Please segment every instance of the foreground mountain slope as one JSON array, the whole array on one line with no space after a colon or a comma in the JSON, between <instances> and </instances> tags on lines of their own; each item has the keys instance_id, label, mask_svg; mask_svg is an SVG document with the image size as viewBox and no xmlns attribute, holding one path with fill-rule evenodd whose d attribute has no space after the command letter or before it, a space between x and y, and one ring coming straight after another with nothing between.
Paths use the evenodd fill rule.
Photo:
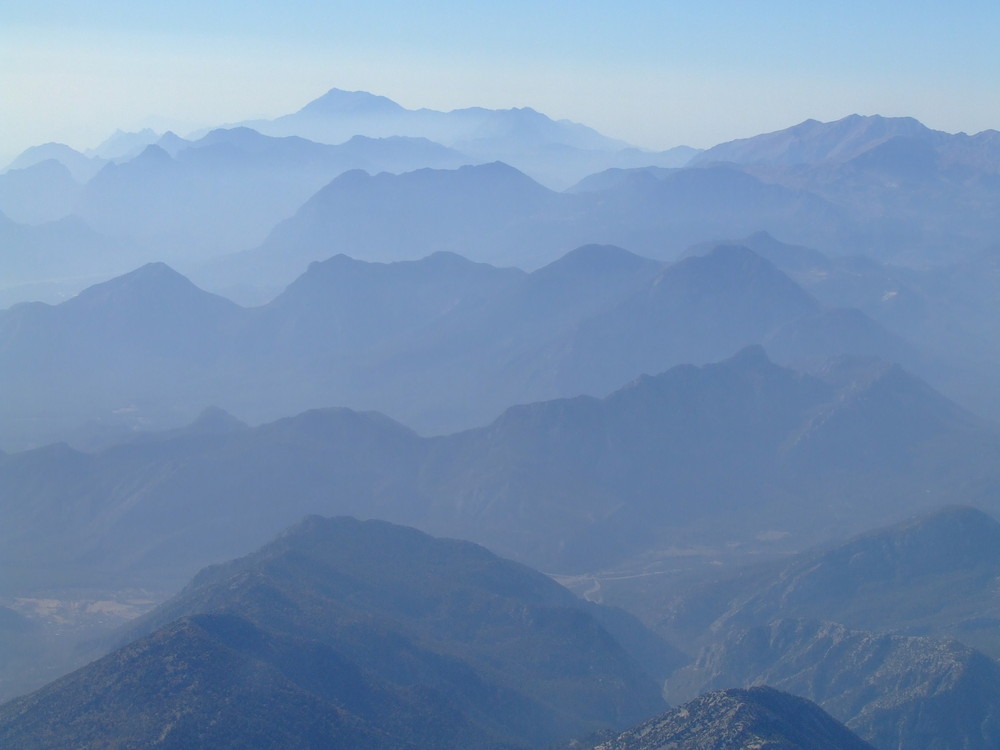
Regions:
<instances>
[{"instance_id":1,"label":"foreground mountain slope","mask_svg":"<svg viewBox=\"0 0 1000 750\"><path fill-rule=\"evenodd\" d=\"M810 701L761 686L745 690L733 689L705 694L681 706L649 720L597 746L596 750L720 750L731 748L753 748L757 750L871 750L871 746L856 736Z\"/></svg>"},{"instance_id":2,"label":"foreground mountain slope","mask_svg":"<svg viewBox=\"0 0 1000 750\"><path fill-rule=\"evenodd\" d=\"M28 747L76 740L90 747L141 746L159 737L172 747L233 736L228 745L327 747L330 742L392 747L521 747L537 745L597 728L627 725L662 706L655 683L570 593L541 574L500 559L470 543L433 539L416 531L384 523L310 517L255 554L202 572L177 598L147 616L134 630L150 634L35 694L0 708L0 736Z\"/></svg>"},{"instance_id":3,"label":"foreground mountain slope","mask_svg":"<svg viewBox=\"0 0 1000 750\"><path fill-rule=\"evenodd\" d=\"M395 714L414 709L396 696L379 694L351 665L341 661L332 650L312 647L305 652L312 663L294 664L294 650L303 644L267 635L239 617L202 616L179 621L27 697L0 708L0 739L6 746L40 750L53 747L116 748L258 747L262 748L346 746L364 748L409 748L412 744L370 726L343 707L351 696Z\"/></svg>"},{"instance_id":4,"label":"foreground mountain slope","mask_svg":"<svg viewBox=\"0 0 1000 750\"><path fill-rule=\"evenodd\" d=\"M1000 664L982 654L954 641L888 635L848 629L841 625L811 621L780 619L765 625L734 629L701 652L695 664L676 672L668 681L664 691L672 701L727 685L767 684L814 701L877 748L966 748L970 750L989 750L1000 741Z\"/></svg>"}]
</instances>

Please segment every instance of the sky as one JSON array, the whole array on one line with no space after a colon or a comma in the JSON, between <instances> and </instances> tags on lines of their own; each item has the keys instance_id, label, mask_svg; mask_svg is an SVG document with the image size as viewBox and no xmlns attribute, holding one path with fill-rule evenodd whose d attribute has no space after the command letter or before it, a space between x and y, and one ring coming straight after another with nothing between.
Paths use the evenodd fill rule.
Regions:
<instances>
[{"instance_id":1,"label":"sky","mask_svg":"<svg viewBox=\"0 0 1000 750\"><path fill-rule=\"evenodd\" d=\"M117 129L170 128L183 135L196 129L292 112L334 87L382 94L409 108L531 107L554 118L575 120L644 148L661 149L683 144L699 147L787 127L809 118L830 121L853 113L916 117L929 126L951 132L1000 129L1000 3L974 1L817 3L779 0L540 1L458 2L279 3L262 0L86 0L0 0L0 166L30 146L54 140L81 149L93 148Z\"/></svg>"}]
</instances>

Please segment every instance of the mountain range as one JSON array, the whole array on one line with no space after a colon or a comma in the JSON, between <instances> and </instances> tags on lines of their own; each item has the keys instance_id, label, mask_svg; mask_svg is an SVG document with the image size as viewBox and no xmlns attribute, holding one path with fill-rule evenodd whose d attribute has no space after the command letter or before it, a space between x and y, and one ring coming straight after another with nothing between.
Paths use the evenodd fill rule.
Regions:
<instances>
[{"instance_id":1,"label":"mountain range","mask_svg":"<svg viewBox=\"0 0 1000 750\"><path fill-rule=\"evenodd\" d=\"M999 495L1000 342L1000 133L944 134L911 119L853 115L833 123L812 122L707 149L646 153L579 125L525 109L410 110L372 93L334 91L278 119L228 125L189 135L119 132L86 154L55 143L29 149L0 175L0 308L0 379L0 697L42 688L0 707L0 745L16 747L294 747L909 748L991 750L1000 745Z\"/></svg>"},{"instance_id":2,"label":"mountain range","mask_svg":"<svg viewBox=\"0 0 1000 750\"><path fill-rule=\"evenodd\" d=\"M895 366L833 367L825 380L776 366L756 347L726 362L702 367L679 366L657 376L644 377L605 398L578 397L511 408L489 426L437 438L423 438L379 414L337 409L313 411L253 428L211 415L187 430L147 436L88 455L59 444L5 456L0 461L4 563L11 591L100 584L168 589L202 565L262 543L274 530L309 512L379 517L481 542L502 553L550 571L584 573L654 557L665 567L707 564L752 551L793 549L958 499L991 508L999 445L997 433Z\"/></svg>"},{"instance_id":3,"label":"mountain range","mask_svg":"<svg viewBox=\"0 0 1000 750\"><path fill-rule=\"evenodd\" d=\"M442 249L475 259L533 269L584 243L616 244L662 260L672 260L691 244L745 236L759 230L834 255L863 254L916 267L953 262L989 248L995 239L996 174L1000 160L1000 140L992 130L971 136L933 131L912 119L851 116L829 124L810 121L788 129L716 146L687 163L693 154L653 154L627 149L583 126L552 120L532 110L460 110L450 113L405 109L381 96L334 90L295 113L275 120L220 128L183 139L169 132L153 145L148 134L121 135L101 151L111 162L48 143L23 154L0 178L0 210L19 223L81 216L98 232L133 249L132 263L181 260L216 289L260 302L294 279L310 262L341 252L364 260L414 259ZM541 181L564 192L554 192L530 179L558 169L574 171L575 178ZM421 170L419 176L374 174L434 168L448 172L461 165L479 165L451 177ZM524 173L519 181L489 165L499 159ZM420 198L429 189L443 189L441 205ZM357 175L338 181L350 169L367 170L369 182ZM447 209L454 200L472 214ZM25 288L18 299L33 299ZM388 226L404 227L393 236Z\"/></svg>"},{"instance_id":4,"label":"mountain range","mask_svg":"<svg viewBox=\"0 0 1000 750\"><path fill-rule=\"evenodd\" d=\"M473 163L501 160L527 172L545 184L560 190L588 174L610 167L643 166L649 164L667 167L683 166L698 150L681 145L664 152L651 152L605 136L586 126L566 120L556 121L528 107L497 110L474 107L445 112L428 109L409 110L387 98L366 92L332 89L296 112L267 121L253 121L242 124L269 135L299 135L321 143L340 143L357 134L373 137L396 135L425 138L462 151Z\"/></svg>"},{"instance_id":5,"label":"mountain range","mask_svg":"<svg viewBox=\"0 0 1000 750\"><path fill-rule=\"evenodd\" d=\"M0 313L0 383L13 398L2 406L1 445L13 448L70 438L85 423L172 427L194 418L206 406L217 405L255 423L330 404L382 411L424 432L440 433L481 425L516 403L582 394L604 395L641 374L659 372L677 364L716 361L747 345L764 344L781 362L812 366L838 354L873 356L900 362L949 391L957 379L936 361L858 311L827 309L772 264L744 247L726 245L666 267L613 246L584 246L531 273L473 263L453 254L438 253L416 262L366 263L339 256L314 265L269 304L247 309L200 290L163 264L151 264L95 287L58 306L20 305Z\"/></svg>"}]
</instances>

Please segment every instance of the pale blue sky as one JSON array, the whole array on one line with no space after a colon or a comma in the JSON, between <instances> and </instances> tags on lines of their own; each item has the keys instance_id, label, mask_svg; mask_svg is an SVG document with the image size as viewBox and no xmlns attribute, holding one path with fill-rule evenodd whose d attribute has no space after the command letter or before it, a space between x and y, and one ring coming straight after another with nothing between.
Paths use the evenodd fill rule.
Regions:
<instances>
[{"instance_id":1,"label":"pale blue sky","mask_svg":"<svg viewBox=\"0 0 1000 750\"><path fill-rule=\"evenodd\" d=\"M631 2L462 2L277 3L264 1L0 0L0 162L4 163L29 145L53 140L91 148L117 128L134 129L148 121L183 129L292 112L331 87L366 90L385 95L409 107L530 106L554 117L574 119L641 146L663 148L683 143L698 146L785 127L807 118L831 120L853 113L915 116L932 127L952 131L1000 128L1000 2L855 2L823 3L750 0Z\"/></svg>"}]
</instances>

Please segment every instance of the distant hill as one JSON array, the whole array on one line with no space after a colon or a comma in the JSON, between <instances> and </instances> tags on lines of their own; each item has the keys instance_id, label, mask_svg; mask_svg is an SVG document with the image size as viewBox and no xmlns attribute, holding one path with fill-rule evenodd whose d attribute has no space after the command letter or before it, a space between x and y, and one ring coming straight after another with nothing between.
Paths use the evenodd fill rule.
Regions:
<instances>
[{"instance_id":1,"label":"distant hill","mask_svg":"<svg viewBox=\"0 0 1000 750\"><path fill-rule=\"evenodd\" d=\"M202 572L178 597L147 616L136 629L150 634L30 696L0 707L0 736L5 744L29 747L75 744L183 747L195 742L250 744L256 747L325 746L509 748L535 746L599 728L626 726L663 706L655 682L569 592L542 575L500 559L470 543L433 539L416 531L383 523L313 517L302 522L253 555Z\"/></svg>"},{"instance_id":2,"label":"distant hill","mask_svg":"<svg viewBox=\"0 0 1000 750\"><path fill-rule=\"evenodd\" d=\"M703 750L729 748L753 748L761 750L873 750L871 746L852 733L811 702L764 686L745 689L732 689L705 694L679 707L646 721L608 741L597 745L595 750Z\"/></svg>"}]
</instances>

